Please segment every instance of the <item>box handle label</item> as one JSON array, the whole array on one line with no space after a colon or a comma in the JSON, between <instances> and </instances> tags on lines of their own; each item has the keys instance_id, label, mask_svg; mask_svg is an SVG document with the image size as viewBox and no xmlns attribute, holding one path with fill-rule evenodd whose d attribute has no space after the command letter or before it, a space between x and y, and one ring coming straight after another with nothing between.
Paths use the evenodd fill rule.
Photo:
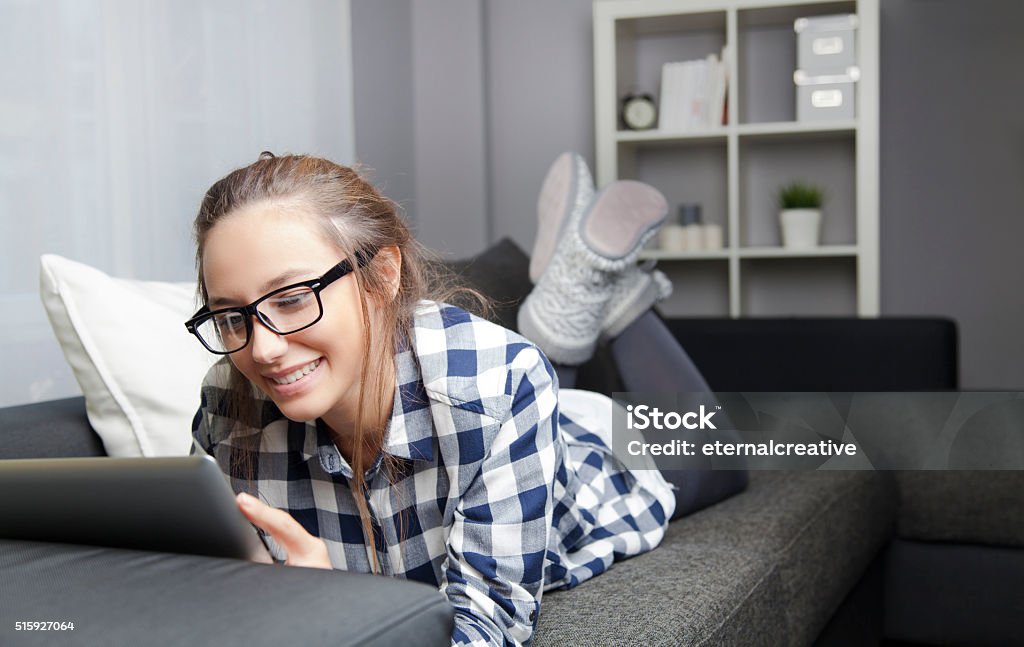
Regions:
<instances>
[{"instance_id":1,"label":"box handle label","mask_svg":"<svg viewBox=\"0 0 1024 647\"><path fill-rule=\"evenodd\" d=\"M839 37L822 37L813 39L812 44L812 50L814 54L822 56L839 54L843 52L843 39Z\"/></svg>"},{"instance_id":2,"label":"box handle label","mask_svg":"<svg viewBox=\"0 0 1024 647\"><path fill-rule=\"evenodd\" d=\"M816 90L811 93L811 103L814 108L835 108L841 106L843 101L841 90L829 89L827 90Z\"/></svg>"}]
</instances>

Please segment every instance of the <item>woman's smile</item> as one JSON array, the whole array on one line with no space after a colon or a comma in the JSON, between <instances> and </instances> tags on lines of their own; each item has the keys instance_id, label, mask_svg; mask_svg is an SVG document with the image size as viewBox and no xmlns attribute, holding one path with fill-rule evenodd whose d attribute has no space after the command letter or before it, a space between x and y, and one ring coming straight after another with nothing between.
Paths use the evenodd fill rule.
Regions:
<instances>
[{"instance_id":1,"label":"woman's smile","mask_svg":"<svg viewBox=\"0 0 1024 647\"><path fill-rule=\"evenodd\" d=\"M320 373L319 368L324 362L324 358L320 357L295 369L271 375L263 375L276 395L287 397L295 396L306 391L313 386Z\"/></svg>"}]
</instances>

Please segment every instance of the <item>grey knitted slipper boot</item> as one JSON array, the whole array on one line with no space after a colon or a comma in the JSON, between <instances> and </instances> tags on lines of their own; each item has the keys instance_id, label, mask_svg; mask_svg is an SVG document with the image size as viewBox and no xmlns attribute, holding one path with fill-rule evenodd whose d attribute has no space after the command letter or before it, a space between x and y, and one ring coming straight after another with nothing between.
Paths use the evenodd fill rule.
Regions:
<instances>
[{"instance_id":1,"label":"grey knitted slipper boot","mask_svg":"<svg viewBox=\"0 0 1024 647\"><path fill-rule=\"evenodd\" d=\"M531 282L537 283L550 261L559 240L567 228L575 225L593 198L594 186L591 174L583 158L576 153L566 152L558 157L548 171L539 194L537 207L538 227L533 250L530 259L529 275Z\"/></svg>"},{"instance_id":2,"label":"grey knitted slipper boot","mask_svg":"<svg viewBox=\"0 0 1024 647\"><path fill-rule=\"evenodd\" d=\"M519 332L538 345L553 362L569 365L581 364L591 357L607 313L613 286L618 277L635 264L640 248L657 230L664 220L668 208L665 199L654 187L635 181L626 180L614 182L598 193L577 224L567 227L558 241L552 258L532 291L518 310Z\"/></svg>"},{"instance_id":3,"label":"grey knitted slipper boot","mask_svg":"<svg viewBox=\"0 0 1024 647\"><path fill-rule=\"evenodd\" d=\"M612 287L607 312L603 321L600 340L605 341L615 338L642 314L659 302L671 295L673 287L671 282L661 271L642 266L637 266L616 277Z\"/></svg>"}]
</instances>

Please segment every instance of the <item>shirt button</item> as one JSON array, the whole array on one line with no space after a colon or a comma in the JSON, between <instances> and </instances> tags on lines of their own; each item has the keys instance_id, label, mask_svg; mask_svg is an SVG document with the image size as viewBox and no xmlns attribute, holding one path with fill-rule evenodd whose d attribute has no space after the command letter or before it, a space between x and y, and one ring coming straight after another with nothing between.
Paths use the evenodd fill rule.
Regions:
<instances>
[{"instance_id":1,"label":"shirt button","mask_svg":"<svg viewBox=\"0 0 1024 647\"><path fill-rule=\"evenodd\" d=\"M338 470L340 466L337 456L327 447L321 447L319 451L322 465L328 473L332 473L332 474Z\"/></svg>"}]
</instances>

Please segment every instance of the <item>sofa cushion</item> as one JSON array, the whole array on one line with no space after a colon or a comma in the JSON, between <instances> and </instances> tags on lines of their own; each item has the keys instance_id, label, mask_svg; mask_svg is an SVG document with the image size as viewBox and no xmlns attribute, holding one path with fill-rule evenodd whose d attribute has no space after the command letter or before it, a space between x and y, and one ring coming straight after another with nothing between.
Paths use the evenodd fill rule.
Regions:
<instances>
[{"instance_id":1,"label":"sofa cushion","mask_svg":"<svg viewBox=\"0 0 1024 647\"><path fill-rule=\"evenodd\" d=\"M529 256L509 238L505 238L470 259L448 262L447 266L455 273L462 285L477 290L490 299L493 304L488 319L510 330L517 331L517 315L519 305L532 288L532 284L529 278Z\"/></svg>"},{"instance_id":2,"label":"sofa cushion","mask_svg":"<svg viewBox=\"0 0 1024 647\"><path fill-rule=\"evenodd\" d=\"M195 284L128 280L113 278L94 268L54 255L44 255L41 259L40 294L59 343L85 396L89 420L110 456L154 456L187 454L191 444L190 425L199 404L200 386L207 369L218 357L206 351L185 329L183 323L195 310Z\"/></svg>"},{"instance_id":3,"label":"sofa cushion","mask_svg":"<svg viewBox=\"0 0 1024 647\"><path fill-rule=\"evenodd\" d=\"M1013 548L900 540L896 538L885 551L885 637L900 644L941 645L971 647L983 645L1005 646L1022 644L1021 620L1024 616L1024 597L1021 593L1021 584L1024 580L1024 551Z\"/></svg>"},{"instance_id":4,"label":"sofa cushion","mask_svg":"<svg viewBox=\"0 0 1024 647\"><path fill-rule=\"evenodd\" d=\"M0 636L15 638L18 645L151 645L157 637L163 645L324 645L449 645L453 623L453 610L446 597L433 587L405 580L337 571L264 565L239 560L0 539ZM75 629L66 633L47 631L13 633L16 620L74 621Z\"/></svg>"},{"instance_id":5,"label":"sofa cushion","mask_svg":"<svg viewBox=\"0 0 1024 647\"><path fill-rule=\"evenodd\" d=\"M901 538L922 541L941 541L1013 547L1024 547L1024 471L969 471L944 470L940 471L908 471L895 473L900 495L898 533Z\"/></svg>"},{"instance_id":6,"label":"sofa cushion","mask_svg":"<svg viewBox=\"0 0 1024 647\"><path fill-rule=\"evenodd\" d=\"M602 645L613 644L678 645L755 645L810 644L892 533L895 521L894 484L888 474L867 471L833 472L752 472L746 492L670 525L662 544L655 550L615 565L609 572L570 591L551 591L544 595L535 645ZM621 642L608 640L610 636L623 637Z\"/></svg>"},{"instance_id":7,"label":"sofa cushion","mask_svg":"<svg viewBox=\"0 0 1024 647\"><path fill-rule=\"evenodd\" d=\"M0 459L105 456L102 443L89 424L83 397L64 399L5 408L0 409Z\"/></svg>"}]
</instances>

